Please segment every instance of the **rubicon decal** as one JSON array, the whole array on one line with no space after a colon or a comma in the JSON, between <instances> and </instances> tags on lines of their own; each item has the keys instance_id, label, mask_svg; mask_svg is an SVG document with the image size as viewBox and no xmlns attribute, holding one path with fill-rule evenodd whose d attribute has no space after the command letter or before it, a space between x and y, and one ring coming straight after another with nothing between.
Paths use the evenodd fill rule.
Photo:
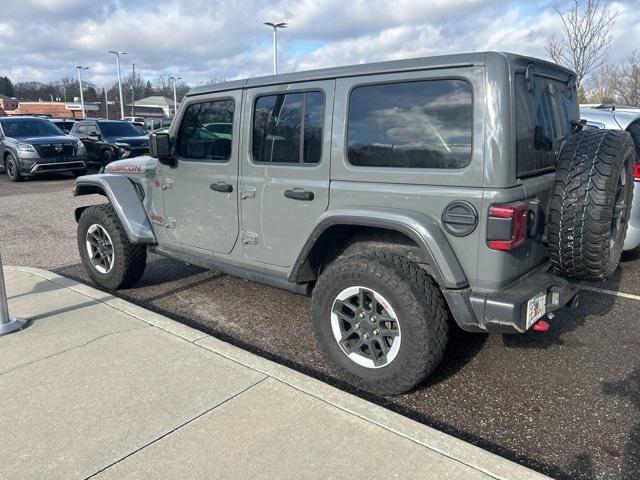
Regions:
<instances>
[{"instance_id":1,"label":"rubicon decal","mask_svg":"<svg viewBox=\"0 0 640 480\"><path fill-rule=\"evenodd\" d=\"M164 225L165 221L164 217L156 214L151 214L150 217L152 223L159 225Z\"/></svg>"},{"instance_id":2,"label":"rubicon decal","mask_svg":"<svg viewBox=\"0 0 640 480\"><path fill-rule=\"evenodd\" d=\"M121 165L113 164L109 165L105 168L105 172L110 173L139 173L141 174L145 172L145 168L139 165Z\"/></svg>"}]
</instances>

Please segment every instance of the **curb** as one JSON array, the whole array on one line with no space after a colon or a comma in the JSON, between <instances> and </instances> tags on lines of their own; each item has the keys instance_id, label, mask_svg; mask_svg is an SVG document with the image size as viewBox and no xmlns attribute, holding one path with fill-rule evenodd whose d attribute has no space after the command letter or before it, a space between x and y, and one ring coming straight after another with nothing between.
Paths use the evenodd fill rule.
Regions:
<instances>
[{"instance_id":1,"label":"curb","mask_svg":"<svg viewBox=\"0 0 640 480\"><path fill-rule=\"evenodd\" d=\"M111 307L228 359L273 378L315 398L396 434L453 460L475 469L497 480L537 480L550 478L525 467L444 433L331 386L304 374L251 353L190 327L79 282L42 269L28 267L4 266L5 271L22 272L37 276Z\"/></svg>"}]
</instances>

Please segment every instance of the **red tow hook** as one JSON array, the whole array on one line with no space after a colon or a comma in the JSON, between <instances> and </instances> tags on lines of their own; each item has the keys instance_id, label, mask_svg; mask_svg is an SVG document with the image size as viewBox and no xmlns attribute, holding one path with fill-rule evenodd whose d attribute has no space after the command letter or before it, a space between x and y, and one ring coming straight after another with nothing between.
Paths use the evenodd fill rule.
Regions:
<instances>
[{"instance_id":1,"label":"red tow hook","mask_svg":"<svg viewBox=\"0 0 640 480\"><path fill-rule=\"evenodd\" d=\"M542 319L540 319L532 326L532 330L539 332L545 332L549 330L550 328L550 324L546 321Z\"/></svg>"}]
</instances>

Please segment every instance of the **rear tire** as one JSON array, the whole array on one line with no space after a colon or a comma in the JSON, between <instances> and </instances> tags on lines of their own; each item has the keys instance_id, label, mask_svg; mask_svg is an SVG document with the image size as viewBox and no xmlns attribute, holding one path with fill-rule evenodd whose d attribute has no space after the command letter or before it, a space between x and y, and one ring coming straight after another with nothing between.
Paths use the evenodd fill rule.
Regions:
<instances>
[{"instance_id":1,"label":"rear tire","mask_svg":"<svg viewBox=\"0 0 640 480\"><path fill-rule=\"evenodd\" d=\"M567 141L560 156L549 210L548 227L548 248L552 264L556 272L562 276L594 281L603 280L615 272L623 249L633 192L633 174L635 157L634 146L631 138L625 131L588 129L572 135Z\"/></svg>"},{"instance_id":2,"label":"rear tire","mask_svg":"<svg viewBox=\"0 0 640 480\"><path fill-rule=\"evenodd\" d=\"M447 344L449 314L440 290L424 270L400 256L381 252L367 252L334 260L321 275L313 292L312 311L314 327L318 342L330 362L348 382L363 390L382 395L398 395L412 389L430 375L441 361Z\"/></svg>"},{"instance_id":3,"label":"rear tire","mask_svg":"<svg viewBox=\"0 0 640 480\"><path fill-rule=\"evenodd\" d=\"M128 288L137 282L143 275L146 265L146 245L133 244L129 240L111 204L104 204L91 206L84 210L78 223L77 236L78 246L83 265L92 279L104 288L113 289Z\"/></svg>"}]
</instances>

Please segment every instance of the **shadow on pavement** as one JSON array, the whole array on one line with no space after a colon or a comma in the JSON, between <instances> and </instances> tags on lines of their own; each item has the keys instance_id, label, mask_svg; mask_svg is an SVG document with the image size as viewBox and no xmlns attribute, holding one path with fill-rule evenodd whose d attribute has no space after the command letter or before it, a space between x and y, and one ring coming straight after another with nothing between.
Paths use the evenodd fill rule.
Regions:
<instances>
[{"instance_id":1,"label":"shadow on pavement","mask_svg":"<svg viewBox=\"0 0 640 480\"><path fill-rule=\"evenodd\" d=\"M627 480L638 480L640 473L640 420L635 423L622 453L623 459L623 466L622 479ZM602 387L605 394L616 397L629 399L640 413L640 369L636 369L626 378L620 381L608 382L603 382Z\"/></svg>"}]
</instances>

